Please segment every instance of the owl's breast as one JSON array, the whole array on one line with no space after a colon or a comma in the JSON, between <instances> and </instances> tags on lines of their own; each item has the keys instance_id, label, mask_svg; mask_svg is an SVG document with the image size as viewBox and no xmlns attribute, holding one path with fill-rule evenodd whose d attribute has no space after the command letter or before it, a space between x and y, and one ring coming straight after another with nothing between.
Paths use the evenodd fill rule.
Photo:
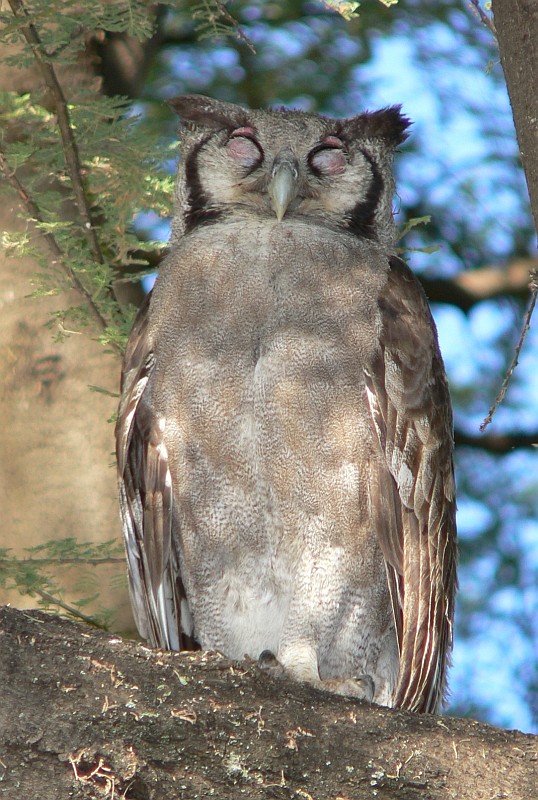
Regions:
<instances>
[{"instance_id":1,"label":"owl's breast","mask_svg":"<svg viewBox=\"0 0 538 800\"><path fill-rule=\"evenodd\" d=\"M359 352L363 359L377 342L379 330L379 310L377 302L387 278L388 266L386 256L377 244L317 225L293 221L277 223L248 221L208 226L181 240L181 244L165 262L154 290L153 328L163 350L196 340L201 355L214 356L217 367L234 358L251 362L276 340L282 344L287 336L294 352L299 338L309 350L309 339L314 338L318 345L339 344Z\"/></svg>"},{"instance_id":2,"label":"owl's breast","mask_svg":"<svg viewBox=\"0 0 538 800\"><path fill-rule=\"evenodd\" d=\"M311 226L285 223L249 228L215 225L190 238L171 256L155 286L151 312L156 369L147 390L147 399L161 423L170 464L186 589L196 618L217 627L201 644L236 652L217 640L218 612L244 615L245 643L254 630L266 630L273 619L273 639L283 624L298 563L333 563L338 552L352 571L372 555L372 547L361 549L361 532L367 513L368 454L373 448L373 432L366 405L363 371L373 356L377 340L376 298L384 276L380 265L352 240Z\"/></svg>"},{"instance_id":3,"label":"owl's breast","mask_svg":"<svg viewBox=\"0 0 538 800\"><path fill-rule=\"evenodd\" d=\"M380 322L378 301L387 274L383 258L375 247L316 225L284 223L212 225L185 239L169 259L154 289L152 320L156 359L159 366L149 391L170 431L170 448L182 485L188 482L199 495L229 480L236 486L238 516L256 516L260 492L265 492L263 503L280 509L290 486L300 483L303 502L311 493L315 507L324 503L328 470L334 475L339 496L357 487L357 442L368 443L373 434L366 405L363 375L377 352Z\"/></svg>"}]
</instances>

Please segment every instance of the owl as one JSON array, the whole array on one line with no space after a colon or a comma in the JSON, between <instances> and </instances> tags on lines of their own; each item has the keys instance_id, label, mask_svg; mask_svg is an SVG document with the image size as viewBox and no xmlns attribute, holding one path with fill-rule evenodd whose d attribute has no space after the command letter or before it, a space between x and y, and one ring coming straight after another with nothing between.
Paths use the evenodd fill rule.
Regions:
<instances>
[{"instance_id":1,"label":"owl","mask_svg":"<svg viewBox=\"0 0 538 800\"><path fill-rule=\"evenodd\" d=\"M170 102L182 120L181 151L170 251L135 322L125 354L117 431L120 501L134 613L139 632L153 647L175 650L200 648L219 651L233 660L250 656L270 671L337 693L419 712L437 712L443 699L451 643L456 579L456 539L451 406L435 328L424 292L396 251L391 164L395 148L405 140L409 122L396 106L342 120L291 110L254 110L192 94Z\"/></svg>"}]
</instances>

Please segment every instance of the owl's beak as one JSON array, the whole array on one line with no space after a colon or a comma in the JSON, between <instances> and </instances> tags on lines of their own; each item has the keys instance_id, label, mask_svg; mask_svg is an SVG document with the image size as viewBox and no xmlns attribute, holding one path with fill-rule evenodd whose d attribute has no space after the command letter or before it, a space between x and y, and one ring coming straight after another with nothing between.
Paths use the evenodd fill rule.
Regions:
<instances>
[{"instance_id":1,"label":"owl's beak","mask_svg":"<svg viewBox=\"0 0 538 800\"><path fill-rule=\"evenodd\" d=\"M284 157L276 158L273 166L271 179L268 188L268 193L278 221L280 222L284 216L290 204L296 196L298 191L298 183L299 171L297 162L290 154Z\"/></svg>"}]
</instances>

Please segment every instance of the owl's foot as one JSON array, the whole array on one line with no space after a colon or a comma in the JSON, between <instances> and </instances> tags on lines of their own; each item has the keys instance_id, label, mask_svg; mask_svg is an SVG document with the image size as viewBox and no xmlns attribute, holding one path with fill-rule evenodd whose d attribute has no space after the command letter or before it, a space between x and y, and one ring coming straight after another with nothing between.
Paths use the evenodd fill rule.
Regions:
<instances>
[{"instance_id":1,"label":"owl's foot","mask_svg":"<svg viewBox=\"0 0 538 800\"><path fill-rule=\"evenodd\" d=\"M273 677L278 678L287 677L285 676L291 677L289 673L272 652L268 650L264 650L260 655L258 659L258 664L259 668L269 673Z\"/></svg>"},{"instance_id":2,"label":"owl's foot","mask_svg":"<svg viewBox=\"0 0 538 800\"><path fill-rule=\"evenodd\" d=\"M308 677L298 674L282 665L282 664L270 650L264 650L258 658L258 666L275 678L281 678L286 677L308 683L321 690L349 697L360 698L372 703L375 691L375 684L370 675L362 674L351 678L336 678L324 679Z\"/></svg>"},{"instance_id":3,"label":"owl's foot","mask_svg":"<svg viewBox=\"0 0 538 800\"><path fill-rule=\"evenodd\" d=\"M365 700L369 702L373 701L375 686L374 682L370 675L362 674L351 678L337 678L321 680L319 688L341 695Z\"/></svg>"}]
</instances>

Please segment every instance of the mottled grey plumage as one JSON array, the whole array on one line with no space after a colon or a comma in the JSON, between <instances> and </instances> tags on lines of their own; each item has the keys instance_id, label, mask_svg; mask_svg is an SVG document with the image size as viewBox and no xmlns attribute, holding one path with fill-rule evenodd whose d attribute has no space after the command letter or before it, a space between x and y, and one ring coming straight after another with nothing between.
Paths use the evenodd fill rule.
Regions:
<instances>
[{"instance_id":1,"label":"mottled grey plumage","mask_svg":"<svg viewBox=\"0 0 538 800\"><path fill-rule=\"evenodd\" d=\"M162 267L154 289L135 322L126 353L117 434L121 500L133 606L140 633L154 646L171 649L200 645L239 659L246 654L294 677L340 693L366 697L383 704L422 711L437 711L443 696L447 658L451 646L456 567L451 408L434 325L421 286L394 251L392 152L404 139L408 121L394 107L342 121L291 111L252 111L199 96L185 96L172 102L184 122L171 252Z\"/></svg>"}]
</instances>

